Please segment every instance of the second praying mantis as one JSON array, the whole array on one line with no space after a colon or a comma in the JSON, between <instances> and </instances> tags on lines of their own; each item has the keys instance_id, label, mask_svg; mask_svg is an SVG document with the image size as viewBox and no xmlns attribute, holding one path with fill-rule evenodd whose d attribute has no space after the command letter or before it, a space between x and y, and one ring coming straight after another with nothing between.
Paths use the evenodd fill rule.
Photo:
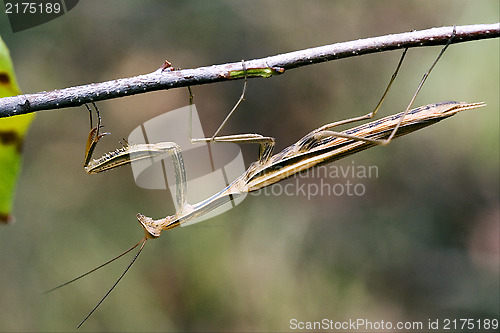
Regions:
<instances>
[{"instance_id":1,"label":"second praying mantis","mask_svg":"<svg viewBox=\"0 0 500 333\"><path fill-rule=\"evenodd\" d=\"M136 216L145 232L144 239L117 257L94 269L54 289L61 287L93 272L141 245L134 258L116 282L78 327L84 323L115 287L134 263L148 240L159 237L162 231L175 228L215 209L235 196L254 191L276 183L293 175L319 165L332 162L371 147L389 144L391 140L436 123L459 112L484 106L483 102L473 103L449 101L431 104L411 109L415 99L430 73L453 40L454 32L420 82L406 109L402 112L340 132L332 131L337 126L373 118L381 106L398 73L407 52L405 49L383 95L373 111L365 115L324 125L308 133L294 144L273 155L274 138L253 134L218 136L221 129L242 101L246 91L248 76L259 76L279 74L284 70L272 68L247 69L243 61L243 71L239 71L231 77L244 77L244 87L240 98L211 138L191 139L192 142L212 142L257 143L259 147L259 159L250 165L248 169L225 188L208 198L196 204L189 204L186 199L187 195L187 178L182 153L179 146L173 142L164 142L153 144L145 144L129 145L125 143L123 147L96 160L91 157L99 140L108 133L100 133L101 119L96 107L97 115L97 127L92 127L92 110L87 106L91 115L91 130L88 137L84 164L85 171L92 174L108 170L143 159L170 157L175 171L176 179L176 198L178 209L174 214L157 220L142 214ZM189 88L191 106L193 96Z\"/></svg>"}]
</instances>

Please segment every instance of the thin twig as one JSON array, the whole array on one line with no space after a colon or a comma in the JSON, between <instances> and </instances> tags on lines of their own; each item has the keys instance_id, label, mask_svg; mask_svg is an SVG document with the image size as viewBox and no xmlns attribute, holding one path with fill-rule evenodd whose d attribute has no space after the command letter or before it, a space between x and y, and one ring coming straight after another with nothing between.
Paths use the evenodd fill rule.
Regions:
<instances>
[{"instance_id":1,"label":"thin twig","mask_svg":"<svg viewBox=\"0 0 500 333\"><path fill-rule=\"evenodd\" d=\"M174 88L212 83L233 79L229 75L230 71L243 70L242 61L237 62L190 69L176 70L163 66L152 73L126 78L51 91L7 97L0 99L0 118L44 110L55 109L78 106L95 101L104 100L159 90L166 90ZM406 48L446 44L452 34L454 26L443 27L383 36L339 43L296 51L264 58L244 61L246 68L280 67L287 70L317 63L366 54ZM500 23L475 25L457 26L453 43L459 43L468 41L500 37Z\"/></svg>"}]
</instances>

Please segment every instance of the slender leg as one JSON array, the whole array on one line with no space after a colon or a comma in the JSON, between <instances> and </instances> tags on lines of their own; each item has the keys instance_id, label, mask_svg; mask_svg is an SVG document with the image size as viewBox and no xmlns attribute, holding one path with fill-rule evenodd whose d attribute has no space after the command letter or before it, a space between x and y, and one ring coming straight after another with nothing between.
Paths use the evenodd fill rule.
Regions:
<instances>
[{"instance_id":1,"label":"slender leg","mask_svg":"<svg viewBox=\"0 0 500 333\"><path fill-rule=\"evenodd\" d=\"M424 75L418 86L407 107L400 118L397 125L395 127L388 138L383 140L377 140L359 137L329 130L330 128L352 122L372 118L377 112L385 98L392 84L395 79L406 53L408 49L405 49L396 69L383 95L374 111L366 115L332 123L324 125L308 134L309 137L324 136L328 135L348 138L363 141L375 143L381 145L387 145L393 138L397 132L404 118L410 110L412 105L423 85L430 73L453 40L455 36L455 27L452 34L446 45L442 49L434 61L429 69Z\"/></svg>"},{"instance_id":2,"label":"slender leg","mask_svg":"<svg viewBox=\"0 0 500 333\"><path fill-rule=\"evenodd\" d=\"M322 131L338 126L350 123L359 121L373 118L376 114L380 108L388 93L392 85L396 78L405 57L408 50L407 47L403 52L403 53L399 61L395 71L392 76L382 96L377 105L373 111L365 115L351 118L331 123L325 125L315 130L318 132Z\"/></svg>"},{"instance_id":3,"label":"slender leg","mask_svg":"<svg viewBox=\"0 0 500 333\"><path fill-rule=\"evenodd\" d=\"M259 134L239 134L235 135L222 136L211 138L193 139L192 142L216 142L241 143L255 143L259 144L259 163L265 163L271 157L274 149L275 143L275 139L272 137L266 137Z\"/></svg>"},{"instance_id":4,"label":"slender leg","mask_svg":"<svg viewBox=\"0 0 500 333\"><path fill-rule=\"evenodd\" d=\"M189 121L190 125L189 132L189 137L192 143L201 142L219 141L217 136L225 125L234 112L239 106L244 99L247 87L247 71L244 59L242 61L242 66L245 73L243 89L240 97L236 103L215 132L211 138L193 139L191 135L192 133L192 109L191 107L193 103L193 95L190 87L188 87L190 103L190 112Z\"/></svg>"},{"instance_id":5,"label":"slender leg","mask_svg":"<svg viewBox=\"0 0 500 333\"><path fill-rule=\"evenodd\" d=\"M246 92L247 82L247 76L245 75L244 87L240 98L211 138L192 139L191 134L191 125L189 130L189 137L192 143L201 142L221 142L244 143L259 143L259 162L263 164L269 159L272 154L275 143L274 137L264 137L258 134L250 134L234 135L218 137L216 136L239 105L244 100L244 96ZM405 57L408 49L405 49L398 63L397 67L390 80L386 89L374 110L365 115L327 124L311 132L302 139L297 146L297 150L306 149L311 141L319 137L335 135L355 139L366 141L371 141L379 143L379 140L375 140L359 137L352 135L348 135L328 130L329 129L338 126L358 121L369 119L374 117L385 99L392 84L396 78ZM190 106L193 102L193 94L188 86L190 102ZM190 116L189 120L191 124L192 119L192 109L190 109ZM244 63L243 61L243 68L246 69Z\"/></svg>"},{"instance_id":6,"label":"slender leg","mask_svg":"<svg viewBox=\"0 0 500 333\"><path fill-rule=\"evenodd\" d=\"M234 112L238 107L244 99L247 87L247 81L246 66L244 60L242 60L242 66L245 73L244 84L243 88L242 93L236 104L234 105L232 109L225 118L219 127L212 136L211 138L193 139L192 136L192 108L194 96L193 95L190 87L188 86L190 104L189 125L190 123L189 132L189 137L192 143L201 142L218 141L217 136Z\"/></svg>"},{"instance_id":7,"label":"slender leg","mask_svg":"<svg viewBox=\"0 0 500 333\"><path fill-rule=\"evenodd\" d=\"M259 143L259 162L264 163L267 161L272 154L275 144L274 138L270 137L266 137L259 134L243 134L223 136L217 136L234 112L244 99L247 87L247 79L245 62L242 60L242 65L245 72L245 76L242 94L237 102L225 118L219 127L210 138L200 138L192 139L192 113L193 95L190 87L188 87L190 103L189 124L189 137L192 143L205 142L218 142L241 143Z\"/></svg>"},{"instance_id":8,"label":"slender leg","mask_svg":"<svg viewBox=\"0 0 500 333\"><path fill-rule=\"evenodd\" d=\"M215 132L211 138L213 140L214 140L226 123L243 100L246 92L247 86L247 73L246 66L244 60L242 60L242 66L245 73L244 83L242 93L239 99L232 109Z\"/></svg>"},{"instance_id":9,"label":"slender leg","mask_svg":"<svg viewBox=\"0 0 500 333\"><path fill-rule=\"evenodd\" d=\"M397 125L392 132L388 139L382 141L381 143L384 145L389 143L395 135L401 124L404 118L409 111L413 103L422 87L430 73L453 40L456 33L456 29L454 25L452 34L450 38L446 44L442 49L428 71L424 74L422 79L407 107L400 119Z\"/></svg>"}]
</instances>

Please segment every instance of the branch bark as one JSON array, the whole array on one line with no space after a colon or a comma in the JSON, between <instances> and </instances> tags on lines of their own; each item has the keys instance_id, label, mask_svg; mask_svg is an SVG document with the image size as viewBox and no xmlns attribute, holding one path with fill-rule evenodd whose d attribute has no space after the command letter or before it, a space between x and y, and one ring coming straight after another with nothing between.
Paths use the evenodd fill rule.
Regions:
<instances>
[{"instance_id":1,"label":"branch bark","mask_svg":"<svg viewBox=\"0 0 500 333\"><path fill-rule=\"evenodd\" d=\"M38 111L78 106L95 101L110 99L153 91L212 83L234 79L228 72L243 70L242 61L237 62L182 70L162 67L152 73L98 83L84 85L46 92L8 97L0 99L0 118L29 113ZM500 37L500 23L460 26L451 26L389 35L333 44L296 51L264 58L249 60L245 61L245 68L252 68L280 67L286 70L323 62L355 56L398 49L436 45L443 45L449 40L455 28L455 37L452 43L460 43L475 40L494 38Z\"/></svg>"}]
</instances>

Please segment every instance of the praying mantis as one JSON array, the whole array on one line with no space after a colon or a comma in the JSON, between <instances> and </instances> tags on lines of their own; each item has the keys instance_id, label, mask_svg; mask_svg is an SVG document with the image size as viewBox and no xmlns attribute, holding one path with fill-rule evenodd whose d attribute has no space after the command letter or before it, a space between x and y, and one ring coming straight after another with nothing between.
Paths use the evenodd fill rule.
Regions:
<instances>
[{"instance_id":1,"label":"praying mantis","mask_svg":"<svg viewBox=\"0 0 500 333\"><path fill-rule=\"evenodd\" d=\"M259 145L259 155L257 161L251 164L244 173L225 188L199 203L191 204L187 202L187 179L181 150L178 145L172 142L164 142L153 144L128 145L125 141L122 148L107 154L96 160L91 159L99 140L109 133L100 133L101 119L97 110L97 126L93 128L91 109L87 106L91 115L91 128L87 142L84 164L85 171L90 174L99 173L143 159L161 159L167 156L171 158L176 176L176 200L179 208L174 214L157 220L138 213L137 218L145 232L144 239L117 257L98 267L56 288L72 282L100 268L134 249L140 245L138 252L120 277L78 327L86 321L115 287L134 263L149 239L158 238L163 230L170 230L211 211L228 201L232 197L257 190L276 183L295 174L323 164L332 162L363 150L379 145L387 145L395 138L408 134L441 121L462 111L483 107L485 103L447 102L434 103L411 109L414 101L427 78L453 39L452 35L420 82L406 109L402 112L340 132L332 131L334 127L373 118L377 113L398 73L407 52L405 49L383 95L373 111L365 115L324 125L310 132L295 143L278 153L273 154L275 138L254 134L218 136L221 129L242 101L246 91L247 82L246 78L252 74L256 76L265 76L260 73L272 73L273 68L253 69L246 69L243 61L243 72L235 73L234 77L244 77L244 87L240 98L211 138L192 139L192 142L214 142L255 143ZM190 89L190 106L193 97Z\"/></svg>"}]
</instances>

